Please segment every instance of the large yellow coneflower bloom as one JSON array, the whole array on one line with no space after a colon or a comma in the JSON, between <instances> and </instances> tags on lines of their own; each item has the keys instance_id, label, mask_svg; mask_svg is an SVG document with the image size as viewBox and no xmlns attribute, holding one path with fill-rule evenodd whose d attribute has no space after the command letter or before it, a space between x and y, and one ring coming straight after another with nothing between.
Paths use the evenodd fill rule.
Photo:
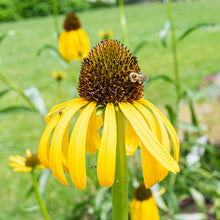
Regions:
<instances>
[{"instance_id":1,"label":"large yellow coneflower bloom","mask_svg":"<svg viewBox=\"0 0 220 220\"><path fill-rule=\"evenodd\" d=\"M143 82L147 78L140 73L137 59L122 45L116 40L105 40L95 47L83 61L79 79L78 91L80 97L54 107L49 112L45 119L47 124L46 128L41 138L38 151L40 160L43 165L51 169L55 177L62 183L66 185L68 184L64 171L70 174L71 179L74 185L79 189L86 189L86 169L85 152L95 155L98 150L97 172L99 183L103 186L110 186L114 183L115 173L116 147L117 141L116 118L116 111L121 111L124 115L126 119L126 130L125 134L126 150L127 156L132 156L140 145L142 152L142 160L144 181L147 188L152 186L166 177L168 171L175 173L179 171L178 161L179 153L179 144L175 130L166 117L152 104L148 101L142 98L143 94ZM73 117L79 110L80 112L69 138L69 130L70 122ZM104 109L103 119L95 113L97 110ZM174 159L170 153L170 139L173 147ZM103 126L101 138L98 131Z\"/></svg>"},{"instance_id":2,"label":"large yellow coneflower bloom","mask_svg":"<svg viewBox=\"0 0 220 220\"><path fill-rule=\"evenodd\" d=\"M67 15L64 22L64 30L59 36L59 51L61 56L68 62L70 62L70 60L76 60L81 59L81 60L89 53L90 49L90 42L88 37L86 33L81 27L81 23L77 16L72 12L68 14Z\"/></svg>"},{"instance_id":3,"label":"large yellow coneflower bloom","mask_svg":"<svg viewBox=\"0 0 220 220\"><path fill-rule=\"evenodd\" d=\"M29 172L33 170L34 169L40 169L44 168L42 164L41 164L39 159L37 155L36 154L32 154L30 150L28 148L26 151L26 158L19 156L20 155L14 156L10 156L9 159L10 163L8 164L9 166L14 168L14 172Z\"/></svg>"},{"instance_id":4,"label":"large yellow coneflower bloom","mask_svg":"<svg viewBox=\"0 0 220 220\"><path fill-rule=\"evenodd\" d=\"M150 189L146 189L144 185L142 183L135 191L134 196L135 198L131 201L130 206L131 220L158 220L160 219L157 205L155 200L152 194Z\"/></svg>"}]
</instances>

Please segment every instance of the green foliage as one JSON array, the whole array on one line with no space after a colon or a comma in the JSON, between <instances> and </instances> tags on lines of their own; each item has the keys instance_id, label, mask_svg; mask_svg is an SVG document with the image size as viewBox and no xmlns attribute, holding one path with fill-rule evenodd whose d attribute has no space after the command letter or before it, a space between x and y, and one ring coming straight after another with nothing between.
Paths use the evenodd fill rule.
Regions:
<instances>
[{"instance_id":1,"label":"green foliage","mask_svg":"<svg viewBox=\"0 0 220 220\"><path fill-rule=\"evenodd\" d=\"M0 21L9 21L16 20L18 17L16 11L15 5L13 1L5 0L0 0Z\"/></svg>"}]
</instances>

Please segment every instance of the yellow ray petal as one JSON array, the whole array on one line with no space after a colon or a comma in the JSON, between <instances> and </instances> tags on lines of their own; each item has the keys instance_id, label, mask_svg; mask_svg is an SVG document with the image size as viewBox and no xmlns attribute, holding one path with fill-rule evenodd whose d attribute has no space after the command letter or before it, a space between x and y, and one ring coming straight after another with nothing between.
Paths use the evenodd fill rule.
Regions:
<instances>
[{"instance_id":1,"label":"yellow ray petal","mask_svg":"<svg viewBox=\"0 0 220 220\"><path fill-rule=\"evenodd\" d=\"M16 167L18 168L14 168L13 171L16 172L29 172L33 169L30 167Z\"/></svg>"},{"instance_id":2,"label":"yellow ray petal","mask_svg":"<svg viewBox=\"0 0 220 220\"><path fill-rule=\"evenodd\" d=\"M54 128L57 124L60 117L61 116L57 115L51 120L50 120L45 129L41 137L38 150L38 156L41 163L42 164L47 168L49 169L50 168L49 161L50 142L50 140L51 134Z\"/></svg>"},{"instance_id":3,"label":"yellow ray petal","mask_svg":"<svg viewBox=\"0 0 220 220\"><path fill-rule=\"evenodd\" d=\"M31 157L31 155L32 155L30 150L28 149L26 149L26 155L27 157Z\"/></svg>"},{"instance_id":4,"label":"yellow ray petal","mask_svg":"<svg viewBox=\"0 0 220 220\"><path fill-rule=\"evenodd\" d=\"M163 176L164 179L167 174L167 169L161 166L161 165L149 152L145 147L141 147L142 151L142 165L144 181L146 188L149 188L156 184ZM160 168L162 167L163 169ZM164 173L161 172L163 171Z\"/></svg>"},{"instance_id":5,"label":"yellow ray petal","mask_svg":"<svg viewBox=\"0 0 220 220\"><path fill-rule=\"evenodd\" d=\"M99 148L101 141L101 139L99 135L97 126L96 121L96 119L95 110L91 116L88 127L86 142L86 150L89 154L94 155L96 154L96 149L100 149Z\"/></svg>"},{"instance_id":6,"label":"yellow ray petal","mask_svg":"<svg viewBox=\"0 0 220 220\"><path fill-rule=\"evenodd\" d=\"M79 102L79 101L83 101L85 99L81 98L75 98L77 99L73 99L69 101L63 103L55 106L51 109L45 117L45 120L47 124L50 120L50 116L56 112L58 113L58 111L63 109L64 108L68 106Z\"/></svg>"},{"instance_id":7,"label":"yellow ray petal","mask_svg":"<svg viewBox=\"0 0 220 220\"><path fill-rule=\"evenodd\" d=\"M126 117L130 122L136 133L139 137L144 146L152 155L154 157L167 169L175 173L179 171L179 167L175 160L171 157L171 156L163 147L155 137L148 127L148 126L141 114L138 111L138 110L129 103L119 103L119 106L122 111Z\"/></svg>"},{"instance_id":8,"label":"yellow ray petal","mask_svg":"<svg viewBox=\"0 0 220 220\"><path fill-rule=\"evenodd\" d=\"M81 55L81 59L82 59L86 56L87 56L90 50L90 42L88 37L86 33L83 29L81 29L81 28L77 30L79 39L80 41L81 49L80 51Z\"/></svg>"},{"instance_id":9,"label":"yellow ray petal","mask_svg":"<svg viewBox=\"0 0 220 220\"><path fill-rule=\"evenodd\" d=\"M148 101L142 98L142 99L139 100L139 102L150 108L153 112L157 118L161 118L167 129L170 135L173 147L174 154L174 158L178 163L179 157L179 153L180 149L179 142L176 132L174 128L169 121L154 105Z\"/></svg>"},{"instance_id":10,"label":"yellow ray petal","mask_svg":"<svg viewBox=\"0 0 220 220\"><path fill-rule=\"evenodd\" d=\"M70 62L71 59L76 60L78 59L78 52L77 50L75 41L78 41L77 34L76 30L72 30L74 31L63 31L59 36L59 51L61 56L68 62Z\"/></svg>"},{"instance_id":11,"label":"yellow ray petal","mask_svg":"<svg viewBox=\"0 0 220 220\"><path fill-rule=\"evenodd\" d=\"M126 124L125 139L126 151L126 155L128 156L132 156L136 151L138 147L139 143L139 139L137 135L131 125L129 121L127 119Z\"/></svg>"},{"instance_id":12,"label":"yellow ray petal","mask_svg":"<svg viewBox=\"0 0 220 220\"><path fill-rule=\"evenodd\" d=\"M10 156L9 159L10 161L16 163L20 165L24 165L26 161L26 159L22 157L17 155L18 156Z\"/></svg>"},{"instance_id":13,"label":"yellow ray petal","mask_svg":"<svg viewBox=\"0 0 220 220\"><path fill-rule=\"evenodd\" d=\"M81 189L85 189L86 187L86 170L85 155L85 151L86 137L89 120L95 108L96 104L95 102L92 102L86 106L82 111L73 129L71 136L69 145L68 158L69 170L71 179L76 188Z\"/></svg>"},{"instance_id":14,"label":"yellow ray petal","mask_svg":"<svg viewBox=\"0 0 220 220\"><path fill-rule=\"evenodd\" d=\"M87 101L80 101L70 108L64 109L68 112L64 112L61 116L62 117L54 130L53 137L51 143L51 147L49 157L49 161L51 170L56 179L65 185L68 185L68 181L66 179L63 169L63 157L62 152L63 140L66 141L68 140L64 136L65 133L67 136L67 128L69 125L71 119L76 112L81 108L87 104Z\"/></svg>"},{"instance_id":15,"label":"yellow ray petal","mask_svg":"<svg viewBox=\"0 0 220 220\"><path fill-rule=\"evenodd\" d=\"M116 122L114 106L112 103L108 103L105 110L104 125L102 134L101 145L98 153L97 170L97 174L100 185L104 187L105 186L110 186L114 183L115 171L116 150L116 142L117 138L116 127Z\"/></svg>"},{"instance_id":16,"label":"yellow ray petal","mask_svg":"<svg viewBox=\"0 0 220 220\"><path fill-rule=\"evenodd\" d=\"M168 153L170 152L170 146L169 137L166 129L162 121L161 122L161 118L156 118L159 120L157 121L155 117L146 107L139 103L135 101L134 104L135 107L140 111L142 115L145 119L148 124L150 129L161 144ZM155 179L154 184L158 181L160 181L164 179L167 175L168 174L168 170L158 163L156 163L154 171L155 169L154 177ZM145 168L145 172L147 173L146 169L152 170L150 166L149 166Z\"/></svg>"}]
</instances>

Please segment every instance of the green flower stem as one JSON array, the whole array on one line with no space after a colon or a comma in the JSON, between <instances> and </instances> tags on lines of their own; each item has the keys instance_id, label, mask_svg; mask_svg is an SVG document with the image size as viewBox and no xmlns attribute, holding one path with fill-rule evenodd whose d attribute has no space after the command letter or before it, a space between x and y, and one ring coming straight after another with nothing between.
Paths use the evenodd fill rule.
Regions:
<instances>
[{"instance_id":1,"label":"green flower stem","mask_svg":"<svg viewBox=\"0 0 220 220\"><path fill-rule=\"evenodd\" d=\"M31 102L31 101L24 93L21 88L20 88L16 85L11 82L0 72L0 81L1 79L3 83L7 86L15 91L26 101L28 105L30 105L31 108L36 111L39 112L35 105Z\"/></svg>"},{"instance_id":2,"label":"green flower stem","mask_svg":"<svg viewBox=\"0 0 220 220\"><path fill-rule=\"evenodd\" d=\"M119 0L119 4L120 16L120 20L123 32L124 42L127 47L129 47L128 36L127 26L125 14L124 4L124 0Z\"/></svg>"},{"instance_id":3,"label":"green flower stem","mask_svg":"<svg viewBox=\"0 0 220 220\"><path fill-rule=\"evenodd\" d=\"M57 80L57 95L58 103L62 103L62 91L61 84L61 80Z\"/></svg>"},{"instance_id":4,"label":"green flower stem","mask_svg":"<svg viewBox=\"0 0 220 220\"><path fill-rule=\"evenodd\" d=\"M115 181L111 189L112 195L112 202L113 216L113 220L127 220L128 218L128 200L127 169L127 162L125 146L124 121L124 117L119 108L116 112L117 134L117 141L116 160Z\"/></svg>"},{"instance_id":5,"label":"green flower stem","mask_svg":"<svg viewBox=\"0 0 220 220\"><path fill-rule=\"evenodd\" d=\"M50 220L50 217L47 210L41 197L38 189L38 183L33 170L31 172L33 183L34 190L39 204L42 212L46 220Z\"/></svg>"},{"instance_id":6,"label":"green flower stem","mask_svg":"<svg viewBox=\"0 0 220 220\"><path fill-rule=\"evenodd\" d=\"M180 80L178 64L177 49L177 44L175 30L174 21L173 21L171 5L171 0L167 0L167 12L168 18L170 22L171 28L171 32L172 50L173 61L174 69L175 84L176 90L176 112L178 108L178 104L180 100L181 94L181 89ZM176 127L176 121L177 119L175 115L175 119L174 121Z\"/></svg>"},{"instance_id":7,"label":"green flower stem","mask_svg":"<svg viewBox=\"0 0 220 220\"><path fill-rule=\"evenodd\" d=\"M58 11L57 4L57 0L53 0L53 11L54 25L55 30L57 34L57 37L59 35L59 31L58 16Z\"/></svg>"}]
</instances>

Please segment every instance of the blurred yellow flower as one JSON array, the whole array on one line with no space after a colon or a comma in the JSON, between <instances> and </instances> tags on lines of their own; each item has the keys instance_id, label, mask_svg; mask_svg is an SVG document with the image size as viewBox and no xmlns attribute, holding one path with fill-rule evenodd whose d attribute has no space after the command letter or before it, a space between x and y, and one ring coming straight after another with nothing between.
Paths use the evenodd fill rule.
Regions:
<instances>
[{"instance_id":1,"label":"blurred yellow flower","mask_svg":"<svg viewBox=\"0 0 220 220\"><path fill-rule=\"evenodd\" d=\"M98 149L97 174L99 182L102 186L113 186L115 175L117 136L116 121L116 111L120 111L126 119L125 141L127 157L133 155L140 145L142 153L142 163L145 186L149 188L166 177L169 171L174 173L179 172L178 160L179 156L179 142L175 130L166 117L152 104L148 101L142 98L143 94L143 82L147 77L141 74L136 57L132 56L129 50L115 40L105 40L95 47L83 61L79 79L78 90L80 97L56 106L51 109L45 119L47 125L40 140L38 153L41 162L45 167L50 168L55 177L63 184L68 185L64 172L69 173L73 184L79 189L86 189L86 171L85 150L90 154L95 155ZM80 112L69 139L69 130L71 119L79 110ZM97 116L95 112L101 108L104 112L104 124L101 116ZM170 140L172 141L174 158L170 155ZM103 126L102 137L100 137L98 132L101 126Z\"/></svg>"},{"instance_id":2,"label":"blurred yellow flower","mask_svg":"<svg viewBox=\"0 0 220 220\"><path fill-rule=\"evenodd\" d=\"M68 14L67 15L64 22L64 30L59 36L59 51L61 56L68 62L70 62L70 60L76 60L81 59L81 60L86 56L87 56L90 50L90 42L88 37L85 31L81 28L81 24L80 21L76 15L72 12Z\"/></svg>"},{"instance_id":3,"label":"blurred yellow flower","mask_svg":"<svg viewBox=\"0 0 220 220\"><path fill-rule=\"evenodd\" d=\"M136 189L135 194L135 199L132 200L130 204L130 206L131 220L158 220L160 219L157 205L155 200L150 190L145 188L144 184L142 184Z\"/></svg>"},{"instance_id":4,"label":"blurred yellow flower","mask_svg":"<svg viewBox=\"0 0 220 220\"><path fill-rule=\"evenodd\" d=\"M31 154L31 152L28 148L26 151L26 158L22 157L17 155L18 156L10 156L9 159L10 163L8 164L9 166L14 168L14 172L29 172L33 170L34 169L40 169L45 167L41 164L39 159L37 155L35 154Z\"/></svg>"},{"instance_id":5,"label":"blurred yellow flower","mask_svg":"<svg viewBox=\"0 0 220 220\"><path fill-rule=\"evenodd\" d=\"M52 73L53 78L57 80L57 81L61 81L63 79L67 76L67 72L65 71L59 71L53 70Z\"/></svg>"},{"instance_id":6,"label":"blurred yellow flower","mask_svg":"<svg viewBox=\"0 0 220 220\"><path fill-rule=\"evenodd\" d=\"M108 39L112 37L114 32L113 31L113 30L106 31L102 30L101 29L98 33L99 38L100 37L104 40Z\"/></svg>"}]
</instances>

